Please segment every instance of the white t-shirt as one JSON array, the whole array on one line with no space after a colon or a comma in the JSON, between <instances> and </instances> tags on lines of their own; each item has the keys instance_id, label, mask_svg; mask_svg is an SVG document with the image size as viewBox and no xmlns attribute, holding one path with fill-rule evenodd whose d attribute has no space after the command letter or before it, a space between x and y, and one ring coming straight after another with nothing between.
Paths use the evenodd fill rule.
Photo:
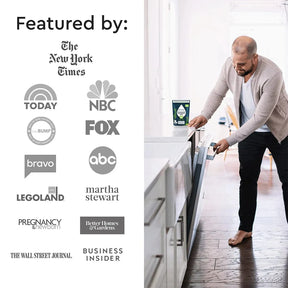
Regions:
<instances>
[{"instance_id":1,"label":"white t-shirt","mask_svg":"<svg viewBox=\"0 0 288 288\"><path fill-rule=\"evenodd\" d=\"M241 125L242 125L250 119L253 115L256 107L252 93L251 81L254 75L253 74L245 84L244 80L244 76L243 79L240 98L241 116ZM264 124L264 125L256 130L254 131L259 132L268 132L271 130L267 127L268 126Z\"/></svg>"}]
</instances>

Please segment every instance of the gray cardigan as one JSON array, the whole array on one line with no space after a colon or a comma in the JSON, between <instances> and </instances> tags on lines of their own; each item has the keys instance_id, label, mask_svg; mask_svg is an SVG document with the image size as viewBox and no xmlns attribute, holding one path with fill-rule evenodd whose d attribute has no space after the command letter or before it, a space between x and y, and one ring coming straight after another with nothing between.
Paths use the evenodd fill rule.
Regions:
<instances>
[{"instance_id":1,"label":"gray cardigan","mask_svg":"<svg viewBox=\"0 0 288 288\"><path fill-rule=\"evenodd\" d=\"M270 60L264 57L259 55L257 68L252 79L251 80L252 90L256 107L253 117L226 139L230 146L243 140L264 124L268 126L271 132L278 141L280 143L288 134L288 97L285 88L281 70L279 69L277 65ZM238 121L240 124L240 96L243 77L239 76L236 72L233 67L231 58L229 57L224 64L218 80L214 88L209 95L201 115L209 119L220 105L229 88L234 95L234 102Z\"/></svg>"}]
</instances>

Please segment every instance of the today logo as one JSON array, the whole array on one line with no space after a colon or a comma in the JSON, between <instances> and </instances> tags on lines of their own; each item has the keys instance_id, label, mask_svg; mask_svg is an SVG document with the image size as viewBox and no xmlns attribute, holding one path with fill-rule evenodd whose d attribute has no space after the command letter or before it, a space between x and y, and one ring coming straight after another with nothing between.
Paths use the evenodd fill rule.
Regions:
<instances>
[{"instance_id":1,"label":"today logo","mask_svg":"<svg viewBox=\"0 0 288 288\"><path fill-rule=\"evenodd\" d=\"M49 86L45 84L38 84L34 85L28 89L25 95L24 100L25 109L29 109L33 110L37 109L42 110L55 110L57 103L57 97L55 91Z\"/></svg>"},{"instance_id":2,"label":"today logo","mask_svg":"<svg viewBox=\"0 0 288 288\"><path fill-rule=\"evenodd\" d=\"M117 162L117 159L115 153L109 148L104 146L100 146L100 147L95 148L91 153L89 157L89 162L91 169L95 172L99 174L107 174L111 172L115 167Z\"/></svg>"}]
</instances>

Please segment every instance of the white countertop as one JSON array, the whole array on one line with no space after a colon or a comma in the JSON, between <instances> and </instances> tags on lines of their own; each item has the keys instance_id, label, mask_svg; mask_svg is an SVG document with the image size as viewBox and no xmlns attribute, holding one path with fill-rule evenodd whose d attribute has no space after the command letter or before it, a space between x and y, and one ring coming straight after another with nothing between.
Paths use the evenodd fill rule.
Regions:
<instances>
[{"instance_id":1,"label":"white countertop","mask_svg":"<svg viewBox=\"0 0 288 288\"><path fill-rule=\"evenodd\" d=\"M145 142L171 142L172 139L174 143L175 142L183 142L188 141L195 132L195 128L191 128L187 126L174 126L172 116L167 115L160 117L156 117L148 122L149 123L145 122L145 130L144 134L145 138Z\"/></svg>"},{"instance_id":2,"label":"white countertop","mask_svg":"<svg viewBox=\"0 0 288 288\"><path fill-rule=\"evenodd\" d=\"M166 170L168 166L169 159L163 158L144 158L144 193L145 195L147 191L151 186L157 179L161 173L162 172Z\"/></svg>"}]
</instances>

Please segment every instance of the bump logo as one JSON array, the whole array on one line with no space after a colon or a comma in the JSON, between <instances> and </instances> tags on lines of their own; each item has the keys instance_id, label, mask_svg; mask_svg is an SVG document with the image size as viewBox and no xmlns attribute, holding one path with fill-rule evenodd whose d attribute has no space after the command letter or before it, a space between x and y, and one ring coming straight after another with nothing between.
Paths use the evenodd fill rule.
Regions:
<instances>
[{"instance_id":1,"label":"bump logo","mask_svg":"<svg viewBox=\"0 0 288 288\"><path fill-rule=\"evenodd\" d=\"M49 119L45 117L37 117L32 120L28 125L27 130L27 134L30 140L34 143L38 145L45 145L49 143L54 139L56 131L54 123Z\"/></svg>"},{"instance_id":2,"label":"bump logo","mask_svg":"<svg viewBox=\"0 0 288 288\"><path fill-rule=\"evenodd\" d=\"M99 174L107 174L111 172L115 167L117 162L117 159L115 153L109 148L104 146L100 146L100 147L95 148L91 153L89 157L89 162L91 169L95 172Z\"/></svg>"},{"instance_id":3,"label":"bump logo","mask_svg":"<svg viewBox=\"0 0 288 288\"><path fill-rule=\"evenodd\" d=\"M29 109L33 110L37 109L42 110L55 110L57 102L57 97L55 91L49 86L45 84L38 84L34 85L28 89L25 95L24 100L25 109Z\"/></svg>"},{"instance_id":4,"label":"bump logo","mask_svg":"<svg viewBox=\"0 0 288 288\"><path fill-rule=\"evenodd\" d=\"M98 80L93 84L89 86L90 90L87 94L87 97L92 100L90 100L89 105L89 110L91 111L94 109L98 111L114 111L116 110L115 105L116 100L114 100L118 97L118 93L114 90L116 89L115 85L111 84L107 80L103 81Z\"/></svg>"}]
</instances>

